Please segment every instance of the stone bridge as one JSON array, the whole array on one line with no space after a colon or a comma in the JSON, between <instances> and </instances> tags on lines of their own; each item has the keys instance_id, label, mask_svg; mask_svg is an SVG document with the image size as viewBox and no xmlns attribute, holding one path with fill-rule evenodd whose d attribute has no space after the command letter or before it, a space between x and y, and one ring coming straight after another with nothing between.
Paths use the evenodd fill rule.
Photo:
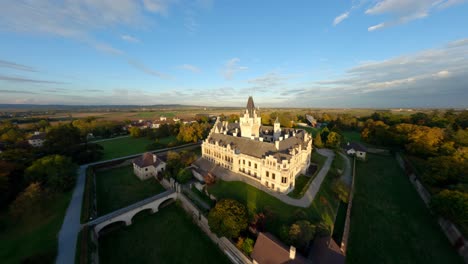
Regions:
<instances>
[{"instance_id":1,"label":"stone bridge","mask_svg":"<svg viewBox=\"0 0 468 264\"><path fill-rule=\"evenodd\" d=\"M176 200L177 196L176 192L172 190L167 191L159 194L148 198L121 209L115 211L108 214L95 219L84 224L84 226L93 226L96 236L99 236L99 232L105 227L113 223L120 222L124 222L126 226L131 225L133 217L140 212L146 210L151 210L151 214L152 213L158 212L160 205L165 202L171 200Z\"/></svg>"}]
</instances>

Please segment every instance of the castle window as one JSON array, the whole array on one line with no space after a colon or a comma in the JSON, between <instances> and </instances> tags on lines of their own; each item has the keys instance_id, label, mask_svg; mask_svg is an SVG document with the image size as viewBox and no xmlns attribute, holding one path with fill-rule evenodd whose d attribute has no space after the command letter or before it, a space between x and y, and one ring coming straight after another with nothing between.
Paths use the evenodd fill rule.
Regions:
<instances>
[{"instance_id":1,"label":"castle window","mask_svg":"<svg viewBox=\"0 0 468 264\"><path fill-rule=\"evenodd\" d=\"M267 170L266 174L266 177L269 177L269 172Z\"/></svg>"},{"instance_id":2,"label":"castle window","mask_svg":"<svg viewBox=\"0 0 468 264\"><path fill-rule=\"evenodd\" d=\"M272 179L275 180L275 173L272 173Z\"/></svg>"},{"instance_id":3,"label":"castle window","mask_svg":"<svg viewBox=\"0 0 468 264\"><path fill-rule=\"evenodd\" d=\"M282 181L280 182L285 183L287 182L287 178L286 177L282 177Z\"/></svg>"},{"instance_id":4,"label":"castle window","mask_svg":"<svg viewBox=\"0 0 468 264\"><path fill-rule=\"evenodd\" d=\"M244 158L243 163L245 166L245 160Z\"/></svg>"},{"instance_id":5,"label":"castle window","mask_svg":"<svg viewBox=\"0 0 468 264\"><path fill-rule=\"evenodd\" d=\"M249 168L251 166L251 162L249 160L248 164Z\"/></svg>"},{"instance_id":6,"label":"castle window","mask_svg":"<svg viewBox=\"0 0 468 264\"><path fill-rule=\"evenodd\" d=\"M256 170L257 168L257 164L255 162L254 166Z\"/></svg>"}]
</instances>

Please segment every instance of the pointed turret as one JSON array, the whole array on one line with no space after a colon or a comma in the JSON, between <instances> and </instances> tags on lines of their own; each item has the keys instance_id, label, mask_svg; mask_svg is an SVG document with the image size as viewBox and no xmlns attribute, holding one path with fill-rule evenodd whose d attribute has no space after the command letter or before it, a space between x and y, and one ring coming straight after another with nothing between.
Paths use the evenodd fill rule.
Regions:
<instances>
[{"instance_id":1,"label":"pointed turret","mask_svg":"<svg viewBox=\"0 0 468 264\"><path fill-rule=\"evenodd\" d=\"M254 113L255 107L254 103L253 98L252 96L249 96L246 108L248 112L250 117L253 117Z\"/></svg>"}]
</instances>

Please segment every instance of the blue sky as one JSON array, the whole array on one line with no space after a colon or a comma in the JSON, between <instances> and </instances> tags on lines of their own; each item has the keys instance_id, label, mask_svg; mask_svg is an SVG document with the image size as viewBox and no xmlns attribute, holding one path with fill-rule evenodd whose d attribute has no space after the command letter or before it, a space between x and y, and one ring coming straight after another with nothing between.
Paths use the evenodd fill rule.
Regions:
<instances>
[{"instance_id":1,"label":"blue sky","mask_svg":"<svg viewBox=\"0 0 468 264\"><path fill-rule=\"evenodd\" d=\"M259 106L321 107L468 107L468 2L461 0L430 0L294 1L138 0L64 0L18 1L0 0L0 103L67 104L167 104L171 103L222 106L244 105L248 95L252 95Z\"/></svg>"}]
</instances>

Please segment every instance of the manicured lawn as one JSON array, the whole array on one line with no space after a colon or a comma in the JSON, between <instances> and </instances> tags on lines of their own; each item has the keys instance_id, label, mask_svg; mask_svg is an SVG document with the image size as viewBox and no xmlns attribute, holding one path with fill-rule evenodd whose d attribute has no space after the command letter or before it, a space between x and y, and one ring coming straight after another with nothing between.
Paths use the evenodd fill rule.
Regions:
<instances>
[{"instance_id":1,"label":"manicured lawn","mask_svg":"<svg viewBox=\"0 0 468 264\"><path fill-rule=\"evenodd\" d=\"M360 132L356 131L343 131L342 133L344 137L343 143L350 142L362 142L360 134Z\"/></svg>"},{"instance_id":2,"label":"manicured lawn","mask_svg":"<svg viewBox=\"0 0 468 264\"><path fill-rule=\"evenodd\" d=\"M209 192L219 199L234 199L246 205L250 217L257 213L265 212L267 216L266 227L267 231L273 233L275 236L280 237L280 231L282 226L289 226L297 220L308 220L315 223L322 222L329 227L333 227L336 211L339 203L338 199L331 189L332 182L333 180L329 173L323 181L320 189L311 205L306 208L297 207L286 204L274 197L243 182L229 182L218 180L215 185L209 187Z\"/></svg>"},{"instance_id":3,"label":"manicured lawn","mask_svg":"<svg viewBox=\"0 0 468 264\"><path fill-rule=\"evenodd\" d=\"M103 215L134 203L154 195L161 193L165 190L158 181L153 178L143 181L142 181L134 175L132 166L128 166L99 171L96 172L97 198L97 205L98 215Z\"/></svg>"},{"instance_id":4,"label":"manicured lawn","mask_svg":"<svg viewBox=\"0 0 468 264\"><path fill-rule=\"evenodd\" d=\"M0 259L2 263L20 263L27 258L34 256L36 263L53 263L57 254L58 243L57 239L64 217L68 205L71 197L71 192L56 195L41 212L32 212L27 218L20 221L13 221L4 211L0 216L0 249Z\"/></svg>"},{"instance_id":5,"label":"manicured lawn","mask_svg":"<svg viewBox=\"0 0 468 264\"><path fill-rule=\"evenodd\" d=\"M452 248L436 222L435 218L424 205L402 170L392 156L382 156L370 154L366 162L358 162L356 166L355 192L351 217L350 235L347 256L347 263L461 263L461 259Z\"/></svg>"},{"instance_id":6,"label":"manicured lawn","mask_svg":"<svg viewBox=\"0 0 468 264\"><path fill-rule=\"evenodd\" d=\"M322 167L327 158L327 157L321 155L314 149L311 156L311 162L314 163L318 164L319 166L318 170L320 170Z\"/></svg>"},{"instance_id":7,"label":"manicured lawn","mask_svg":"<svg viewBox=\"0 0 468 264\"><path fill-rule=\"evenodd\" d=\"M306 189L309 187L311 180L312 182L313 177L301 175L296 178L294 190L287 194L291 197L294 198L300 198L302 197L304 193L304 189Z\"/></svg>"},{"instance_id":8,"label":"manicured lawn","mask_svg":"<svg viewBox=\"0 0 468 264\"><path fill-rule=\"evenodd\" d=\"M117 139L100 142L98 144L104 147L104 152L103 156L100 160L107 160L124 156L141 153L145 151L147 145L155 142L144 137L140 138L126 137L123 138L117 138ZM159 139L159 142L163 144L167 144L171 142L176 140L175 137L167 137Z\"/></svg>"},{"instance_id":9,"label":"manicured lawn","mask_svg":"<svg viewBox=\"0 0 468 264\"><path fill-rule=\"evenodd\" d=\"M228 259L210 239L193 223L184 210L175 204L171 204L153 215L143 214L139 214L134 217L132 225L109 233L100 238L99 245L100 263L194 263L230 263Z\"/></svg>"}]
</instances>

